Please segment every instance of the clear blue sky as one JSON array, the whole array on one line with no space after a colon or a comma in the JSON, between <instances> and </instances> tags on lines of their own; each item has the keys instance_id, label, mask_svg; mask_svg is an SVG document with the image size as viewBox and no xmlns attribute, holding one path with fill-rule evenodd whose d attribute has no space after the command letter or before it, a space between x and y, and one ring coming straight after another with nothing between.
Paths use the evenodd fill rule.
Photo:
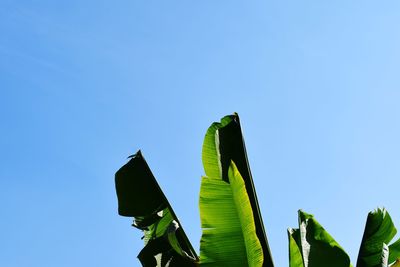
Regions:
<instances>
[{"instance_id":1,"label":"clear blue sky","mask_svg":"<svg viewBox=\"0 0 400 267\"><path fill-rule=\"evenodd\" d=\"M378 206L385 206L400 229L400 123L400 3L395 1L212 1L25 1L2 0L0 4L0 213L0 265L10 267L65 267L75 266L118 267L139 266L136 256L142 246L141 234L130 226L130 219L118 216L113 174L125 161L126 157L140 148L179 217L194 247L198 249L201 231L198 210L198 193L202 174L201 147L206 128L214 121L235 111L240 114L251 166L271 249L277 267L288 265L286 227L297 227L297 210L301 208L313 214L347 251L355 263L368 211Z\"/></svg>"}]
</instances>

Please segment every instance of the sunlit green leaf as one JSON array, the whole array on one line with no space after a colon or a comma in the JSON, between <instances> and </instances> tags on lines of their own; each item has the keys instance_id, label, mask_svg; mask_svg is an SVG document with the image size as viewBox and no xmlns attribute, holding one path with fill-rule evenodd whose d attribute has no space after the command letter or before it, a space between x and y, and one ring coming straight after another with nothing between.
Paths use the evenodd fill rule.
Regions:
<instances>
[{"instance_id":1,"label":"sunlit green leaf","mask_svg":"<svg viewBox=\"0 0 400 267\"><path fill-rule=\"evenodd\" d=\"M220 123L213 123L206 134L203 146L203 163L206 175L202 180L200 195L200 212L203 231L200 247L200 265L215 266L265 266L272 267L273 265L260 213L245 149L238 116L234 114L223 118Z\"/></svg>"},{"instance_id":2,"label":"sunlit green leaf","mask_svg":"<svg viewBox=\"0 0 400 267\"><path fill-rule=\"evenodd\" d=\"M301 254L300 233L299 229L294 229L290 228L288 229L289 249L289 267L304 267L302 256Z\"/></svg>"},{"instance_id":3,"label":"sunlit green leaf","mask_svg":"<svg viewBox=\"0 0 400 267\"><path fill-rule=\"evenodd\" d=\"M244 182L233 161L229 170L229 183L220 180L203 177L200 195L200 210L203 230L203 234L200 251L201 265L216 266L262 266L263 262L263 253L261 245L256 234L252 211Z\"/></svg>"}]
</instances>

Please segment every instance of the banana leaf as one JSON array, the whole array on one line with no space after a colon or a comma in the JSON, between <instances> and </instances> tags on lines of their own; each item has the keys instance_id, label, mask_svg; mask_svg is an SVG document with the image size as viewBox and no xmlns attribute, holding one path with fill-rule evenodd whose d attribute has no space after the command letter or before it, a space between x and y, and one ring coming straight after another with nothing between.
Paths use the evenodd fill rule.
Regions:
<instances>
[{"instance_id":1,"label":"banana leaf","mask_svg":"<svg viewBox=\"0 0 400 267\"><path fill-rule=\"evenodd\" d=\"M301 210L299 210L299 229L288 229L289 245L289 267L347 267L351 266L349 257L341 247L315 219L313 215L308 214Z\"/></svg>"},{"instance_id":2,"label":"banana leaf","mask_svg":"<svg viewBox=\"0 0 400 267\"><path fill-rule=\"evenodd\" d=\"M200 266L238 266L242 267L249 266L260 266L274 267L259 209L258 202L247 158L245 146L240 126L239 115L235 114L222 118L220 123L214 123L209 127L204 140L202 157L205 173L202 179L199 204L202 229L203 229L200 245Z\"/></svg>"},{"instance_id":3,"label":"banana leaf","mask_svg":"<svg viewBox=\"0 0 400 267\"><path fill-rule=\"evenodd\" d=\"M135 155L129 156L130 160L115 173L115 180L118 203L118 212L121 216L134 217L133 226L144 232L144 247L140 252L138 257L143 266L175 267L188 266L197 266L198 261L198 257L181 226L181 225L167 199L161 190L141 152L139 150Z\"/></svg>"},{"instance_id":4,"label":"banana leaf","mask_svg":"<svg viewBox=\"0 0 400 267\"><path fill-rule=\"evenodd\" d=\"M301 249L300 238L300 233L299 229L288 228L289 250L289 267L304 267Z\"/></svg>"},{"instance_id":5,"label":"banana leaf","mask_svg":"<svg viewBox=\"0 0 400 267\"><path fill-rule=\"evenodd\" d=\"M390 243L396 234L397 231L388 212L383 208L378 208L368 214L367 220L361 244L357 262L357 267L378 267L382 266L382 256L385 246ZM388 246L388 260L387 264L390 265L394 263L400 256L400 238L397 241Z\"/></svg>"}]
</instances>

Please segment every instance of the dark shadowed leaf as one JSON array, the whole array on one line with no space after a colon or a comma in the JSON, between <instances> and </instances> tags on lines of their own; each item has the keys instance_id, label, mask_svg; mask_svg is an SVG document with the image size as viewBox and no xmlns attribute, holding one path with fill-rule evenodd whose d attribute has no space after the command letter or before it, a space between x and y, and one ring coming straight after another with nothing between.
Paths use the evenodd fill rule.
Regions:
<instances>
[{"instance_id":1,"label":"dark shadowed leaf","mask_svg":"<svg viewBox=\"0 0 400 267\"><path fill-rule=\"evenodd\" d=\"M118 200L118 213L123 216L134 217L133 226L144 231L144 241L145 245L138 257L143 266L168 266L172 267L191 266L197 266L198 258L170 205L155 179L140 151L131 157L129 161L117 171L115 177L116 189Z\"/></svg>"}]
</instances>

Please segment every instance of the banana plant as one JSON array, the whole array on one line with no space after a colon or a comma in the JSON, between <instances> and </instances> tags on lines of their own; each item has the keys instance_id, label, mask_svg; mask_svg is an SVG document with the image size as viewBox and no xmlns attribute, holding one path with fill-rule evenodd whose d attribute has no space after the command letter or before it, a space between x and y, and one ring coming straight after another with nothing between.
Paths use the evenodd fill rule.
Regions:
<instances>
[{"instance_id":1,"label":"banana plant","mask_svg":"<svg viewBox=\"0 0 400 267\"><path fill-rule=\"evenodd\" d=\"M129 157L131 159L116 172L115 179L116 189L118 201L118 211L121 216L134 217L132 226L141 230L144 232L144 240L145 246L139 253L138 258L143 266L149 267L156 266L197 266L198 261L198 257L181 226L179 221L167 199L160 188L141 152L141 150Z\"/></svg>"},{"instance_id":2,"label":"banana plant","mask_svg":"<svg viewBox=\"0 0 400 267\"><path fill-rule=\"evenodd\" d=\"M201 184L199 202L202 233L200 244L200 258L196 253L186 235L179 220L153 175L145 159L140 151L129 157L129 161L116 172L115 180L118 203L118 211L120 215L134 218L132 226L143 231L144 247L138 254L138 258L142 265L148 267L187 267L196 266L221 267L274 267L262 219L255 189L247 157L245 145L240 124L239 116L235 114L223 117L220 122L215 122L208 129L203 142L202 157L205 174L201 179ZM289 252L289 267L351 267L350 258L344 250L311 214L298 210L299 228L288 228ZM382 208L369 212L357 262L356 267L400 267L400 239L391 243L397 231L387 211Z\"/></svg>"},{"instance_id":3,"label":"banana plant","mask_svg":"<svg viewBox=\"0 0 400 267\"><path fill-rule=\"evenodd\" d=\"M204 139L202 159L206 175L202 179L200 194L200 214L203 232L200 244L200 259L197 255L182 229L181 225L168 201L158 185L140 151L134 155L130 157L130 161L118 170L115 177L119 214L123 216L134 217L133 226L143 231L145 245L138 257L143 266L208 266L273 267L273 263L262 220L250 169L248 163L245 146L240 125L239 117L236 113L222 118L220 123L215 123L210 126Z\"/></svg>"},{"instance_id":4,"label":"banana plant","mask_svg":"<svg viewBox=\"0 0 400 267\"><path fill-rule=\"evenodd\" d=\"M333 238L317 221L314 216L299 209L298 215L299 223L299 228L296 229L288 228L289 250L289 267L347 267L351 266L349 257L343 249Z\"/></svg>"},{"instance_id":5,"label":"banana plant","mask_svg":"<svg viewBox=\"0 0 400 267\"><path fill-rule=\"evenodd\" d=\"M202 235L200 243L200 264L207 266L255 266L259 267L263 266L272 267L273 263L260 212L257 198L248 161L240 124L239 117L236 113L222 118L220 123L214 123L209 127L204 140L202 157L205 174L201 181L200 198L200 214L202 230Z\"/></svg>"},{"instance_id":6,"label":"banana plant","mask_svg":"<svg viewBox=\"0 0 400 267\"><path fill-rule=\"evenodd\" d=\"M400 258L400 239L389 245L389 244L397 233L397 231L388 212L383 208L378 208L368 214L365 228L359 252L357 263L357 267L372 267L389 266L393 264L400 266L398 259Z\"/></svg>"},{"instance_id":7,"label":"banana plant","mask_svg":"<svg viewBox=\"0 0 400 267\"><path fill-rule=\"evenodd\" d=\"M288 228L289 250L289 267L318 267L322 266L331 267L347 267L351 266L349 257L343 249L327 232L315 219L312 215L306 213L300 210L299 213L299 229ZM378 208L368 214L366 225L360 248L356 267L400 267L400 239L389 245L388 245L395 235L397 231L388 212L383 208Z\"/></svg>"}]
</instances>

